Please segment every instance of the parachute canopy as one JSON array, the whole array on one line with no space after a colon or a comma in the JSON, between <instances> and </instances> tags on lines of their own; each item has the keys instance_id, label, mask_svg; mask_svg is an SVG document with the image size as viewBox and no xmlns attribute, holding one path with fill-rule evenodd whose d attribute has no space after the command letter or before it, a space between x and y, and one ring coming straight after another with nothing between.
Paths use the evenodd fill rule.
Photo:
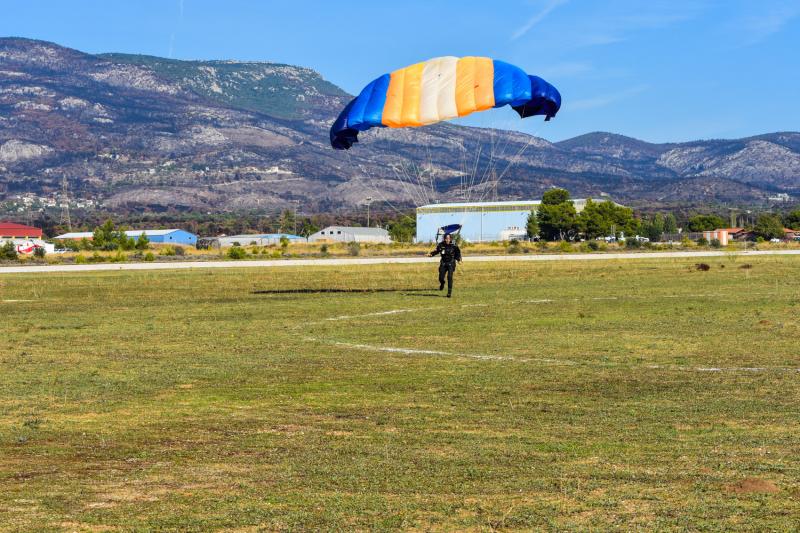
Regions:
<instances>
[{"instance_id":1,"label":"parachute canopy","mask_svg":"<svg viewBox=\"0 0 800 533\"><path fill-rule=\"evenodd\" d=\"M437 233L436 240L437 242L445 236L448 235L459 235L462 228L462 224L451 224L438 228Z\"/></svg>"},{"instance_id":2,"label":"parachute canopy","mask_svg":"<svg viewBox=\"0 0 800 533\"><path fill-rule=\"evenodd\" d=\"M542 114L548 120L555 116L561 106L561 96L557 89L541 78L528 75L520 68L505 62L482 57L440 57L403 68L377 78L369 84L346 106L332 126L330 133L331 146L336 149L348 149L357 141L357 133L375 127L417 127L468 115L475 112L509 105L523 118Z\"/></svg>"}]
</instances>

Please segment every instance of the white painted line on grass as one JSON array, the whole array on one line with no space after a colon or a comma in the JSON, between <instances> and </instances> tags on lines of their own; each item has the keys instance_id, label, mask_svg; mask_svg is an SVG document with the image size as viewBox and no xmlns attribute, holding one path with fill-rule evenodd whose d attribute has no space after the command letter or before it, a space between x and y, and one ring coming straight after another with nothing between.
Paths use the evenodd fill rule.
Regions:
<instances>
[{"instance_id":1,"label":"white painted line on grass","mask_svg":"<svg viewBox=\"0 0 800 533\"><path fill-rule=\"evenodd\" d=\"M423 309L393 309L391 310L383 311L363 314L357 315L343 315L327 318L324 320L329 321L336 321L360 318L372 317L390 315L405 313L422 310Z\"/></svg>"}]
</instances>

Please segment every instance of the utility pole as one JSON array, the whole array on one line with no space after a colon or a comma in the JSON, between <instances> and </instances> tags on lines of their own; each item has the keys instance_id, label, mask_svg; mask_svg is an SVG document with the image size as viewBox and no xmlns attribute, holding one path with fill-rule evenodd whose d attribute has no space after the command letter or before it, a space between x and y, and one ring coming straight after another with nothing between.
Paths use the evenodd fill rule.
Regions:
<instances>
[{"instance_id":1,"label":"utility pole","mask_svg":"<svg viewBox=\"0 0 800 533\"><path fill-rule=\"evenodd\" d=\"M367 222L366 227L370 227L370 208L371 202L373 199L372 197L368 197L366 198L367 206Z\"/></svg>"},{"instance_id":2,"label":"utility pole","mask_svg":"<svg viewBox=\"0 0 800 533\"><path fill-rule=\"evenodd\" d=\"M72 230L70 213L69 206L68 183L66 175L62 176L61 201L61 215L59 223L67 225L68 231Z\"/></svg>"}]
</instances>

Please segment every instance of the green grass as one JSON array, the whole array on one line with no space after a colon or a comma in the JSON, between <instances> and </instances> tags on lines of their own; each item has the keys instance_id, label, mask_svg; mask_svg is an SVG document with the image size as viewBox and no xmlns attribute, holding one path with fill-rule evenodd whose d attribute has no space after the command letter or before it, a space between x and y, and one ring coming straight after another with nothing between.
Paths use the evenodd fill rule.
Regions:
<instances>
[{"instance_id":1,"label":"green grass","mask_svg":"<svg viewBox=\"0 0 800 533\"><path fill-rule=\"evenodd\" d=\"M764 258L716 258L704 273L685 260L468 264L456 274L455 298L447 300L436 291L419 291L435 285L433 265L406 265L0 276L0 376L0 530L162 530L353 529L488 530L492 529L625 530L796 530L800 525L800 372L800 281L797 257ZM398 289L384 292L268 292L285 289ZM393 348L443 353L403 353Z\"/></svg>"}]
</instances>

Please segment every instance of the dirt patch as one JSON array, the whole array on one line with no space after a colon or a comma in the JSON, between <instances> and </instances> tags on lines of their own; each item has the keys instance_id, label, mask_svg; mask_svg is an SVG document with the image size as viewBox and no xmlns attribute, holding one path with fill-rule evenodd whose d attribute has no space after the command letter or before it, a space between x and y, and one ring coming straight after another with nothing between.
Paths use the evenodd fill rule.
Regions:
<instances>
[{"instance_id":1,"label":"dirt patch","mask_svg":"<svg viewBox=\"0 0 800 533\"><path fill-rule=\"evenodd\" d=\"M762 493L768 493L772 494L781 491L772 481L755 478L746 478L738 482L727 487L728 491L737 494Z\"/></svg>"},{"instance_id":2,"label":"dirt patch","mask_svg":"<svg viewBox=\"0 0 800 533\"><path fill-rule=\"evenodd\" d=\"M746 269L745 270L753 268L752 267L752 265L748 263L742 265L738 268L742 269Z\"/></svg>"},{"instance_id":3,"label":"dirt patch","mask_svg":"<svg viewBox=\"0 0 800 533\"><path fill-rule=\"evenodd\" d=\"M700 271L709 271L711 268L711 266L705 263L697 263L695 266L696 269Z\"/></svg>"}]
</instances>

